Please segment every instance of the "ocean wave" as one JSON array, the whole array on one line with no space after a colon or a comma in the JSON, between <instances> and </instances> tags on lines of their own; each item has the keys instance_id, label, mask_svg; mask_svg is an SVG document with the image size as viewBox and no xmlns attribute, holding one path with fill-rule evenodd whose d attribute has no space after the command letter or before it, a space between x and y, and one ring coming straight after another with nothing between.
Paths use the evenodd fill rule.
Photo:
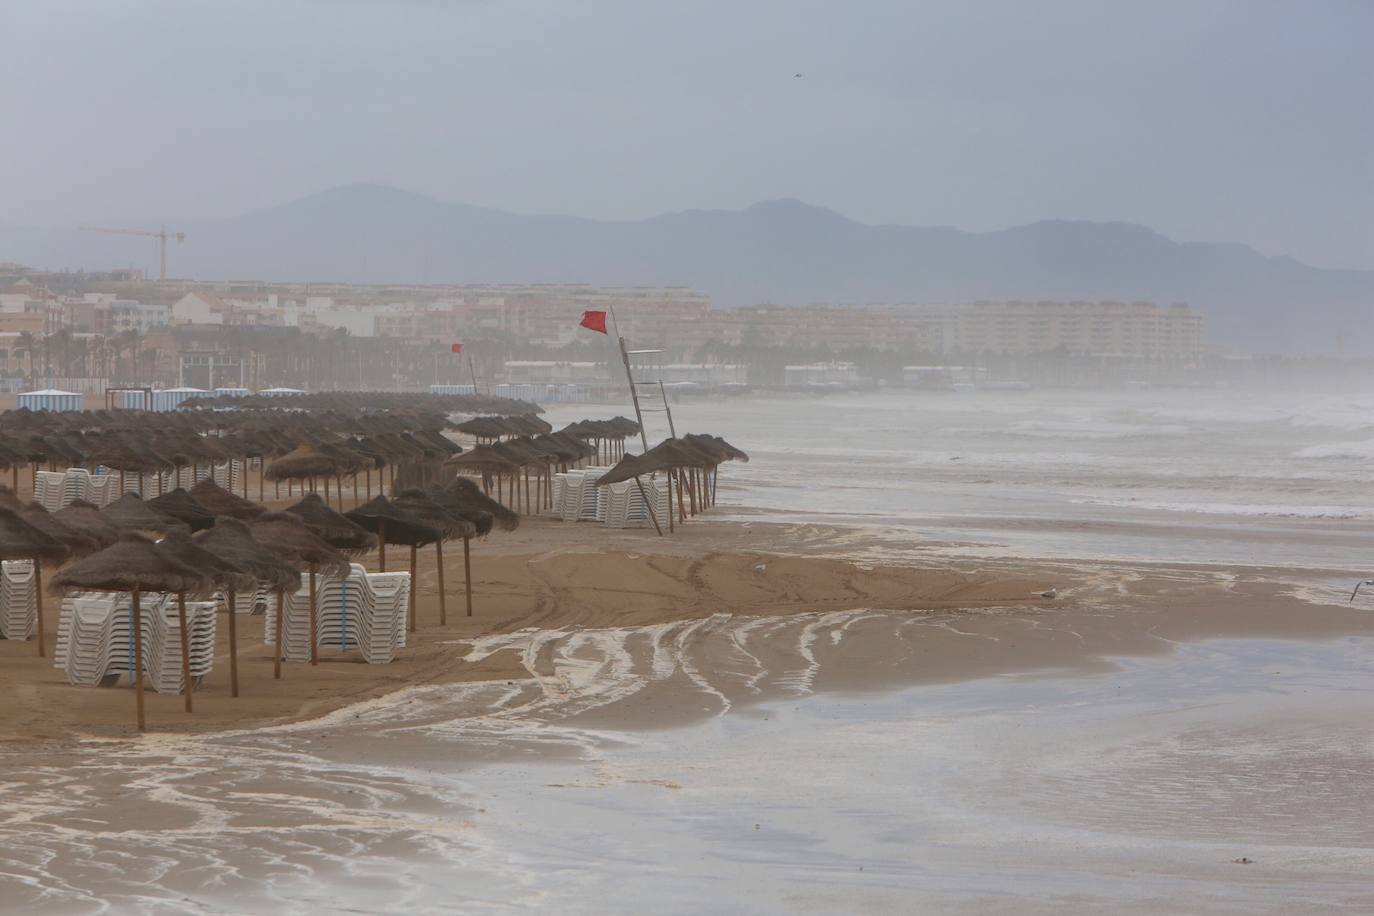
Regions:
<instances>
[{"instance_id":1,"label":"ocean wave","mask_svg":"<svg viewBox=\"0 0 1374 916\"><path fill-rule=\"evenodd\" d=\"M1346 506L1331 506L1277 505L1207 502L1180 502L1123 497L1119 498L1093 498L1071 499L1070 503L1172 512L1251 517L1299 518L1310 519L1354 519L1370 517L1374 511L1369 508Z\"/></svg>"},{"instance_id":2,"label":"ocean wave","mask_svg":"<svg viewBox=\"0 0 1374 916\"><path fill-rule=\"evenodd\" d=\"M1374 458L1374 438L1365 440L1323 444L1306 447L1293 452L1293 457L1301 459L1365 459Z\"/></svg>"}]
</instances>

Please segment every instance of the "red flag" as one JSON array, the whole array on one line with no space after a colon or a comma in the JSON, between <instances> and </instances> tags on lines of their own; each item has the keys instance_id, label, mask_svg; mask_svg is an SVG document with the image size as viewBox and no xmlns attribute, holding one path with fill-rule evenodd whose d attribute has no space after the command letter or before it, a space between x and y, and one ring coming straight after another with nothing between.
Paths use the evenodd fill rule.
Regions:
<instances>
[{"instance_id":1,"label":"red flag","mask_svg":"<svg viewBox=\"0 0 1374 916\"><path fill-rule=\"evenodd\" d=\"M603 334L607 334L607 327L606 323L607 313L606 311L589 310L584 312L580 326L597 332Z\"/></svg>"},{"instance_id":2,"label":"red flag","mask_svg":"<svg viewBox=\"0 0 1374 916\"><path fill-rule=\"evenodd\" d=\"M456 342L451 345L451 350L453 354L458 354L462 352L463 344Z\"/></svg>"}]
</instances>

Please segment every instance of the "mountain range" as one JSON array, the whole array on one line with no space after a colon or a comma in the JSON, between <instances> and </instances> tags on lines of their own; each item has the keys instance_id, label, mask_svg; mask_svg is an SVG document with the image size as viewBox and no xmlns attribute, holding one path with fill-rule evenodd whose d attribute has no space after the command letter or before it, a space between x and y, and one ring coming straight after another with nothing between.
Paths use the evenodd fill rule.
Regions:
<instances>
[{"instance_id":1,"label":"mountain range","mask_svg":"<svg viewBox=\"0 0 1374 916\"><path fill-rule=\"evenodd\" d=\"M591 283L601 285L682 285L708 293L718 308L763 303L955 302L1004 299L1186 302L1204 312L1211 342L1257 351L1331 353L1374 344L1374 271L1319 269L1286 257L1267 257L1241 244L1176 242L1142 226L1122 222L1046 221L981 234L952 228L862 224L827 209L788 199L762 202L741 210L685 210L636 221L605 221L554 215L523 215L444 201L385 186L361 184L330 189L289 203L222 220L176 223L188 238L168 251L171 274L206 279L247 279L366 283ZM77 231L74 227L38 229L0 226L0 259L50 268L89 269L155 264L155 241Z\"/></svg>"}]
</instances>

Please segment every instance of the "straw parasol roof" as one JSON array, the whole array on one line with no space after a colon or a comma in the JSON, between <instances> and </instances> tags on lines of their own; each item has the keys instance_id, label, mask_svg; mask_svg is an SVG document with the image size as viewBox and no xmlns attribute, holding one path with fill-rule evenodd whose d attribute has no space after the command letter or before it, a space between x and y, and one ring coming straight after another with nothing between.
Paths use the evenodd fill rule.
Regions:
<instances>
[{"instance_id":1,"label":"straw parasol roof","mask_svg":"<svg viewBox=\"0 0 1374 916\"><path fill-rule=\"evenodd\" d=\"M361 553L376 546L377 540L373 534L352 520L328 507L317 494L310 493L284 511L297 517L318 537L337 550L350 554Z\"/></svg>"},{"instance_id":2,"label":"straw parasol roof","mask_svg":"<svg viewBox=\"0 0 1374 916\"><path fill-rule=\"evenodd\" d=\"M391 502L394 507L410 514L439 531L444 539L469 538L476 536L477 532L475 524L449 512L421 489L409 489L399 492Z\"/></svg>"},{"instance_id":3,"label":"straw parasol roof","mask_svg":"<svg viewBox=\"0 0 1374 916\"><path fill-rule=\"evenodd\" d=\"M42 561L64 560L69 551L65 544L25 521L18 513L6 508L0 508L0 560L30 559Z\"/></svg>"},{"instance_id":4,"label":"straw parasol roof","mask_svg":"<svg viewBox=\"0 0 1374 916\"><path fill-rule=\"evenodd\" d=\"M266 479L274 481L329 476L344 473L346 470L339 460L323 453L312 445L302 445L291 452L273 461L264 472Z\"/></svg>"},{"instance_id":5,"label":"straw parasol roof","mask_svg":"<svg viewBox=\"0 0 1374 916\"><path fill-rule=\"evenodd\" d=\"M204 542L198 542L185 532L173 532L158 542L158 547L164 552L185 565L197 570L217 588L245 592L256 588L256 577L229 559L205 547Z\"/></svg>"},{"instance_id":6,"label":"straw parasol roof","mask_svg":"<svg viewBox=\"0 0 1374 916\"><path fill-rule=\"evenodd\" d=\"M179 487L166 494L149 500L145 505L158 513L183 522L194 532L213 527L215 516L183 488Z\"/></svg>"},{"instance_id":7,"label":"straw parasol roof","mask_svg":"<svg viewBox=\"0 0 1374 916\"><path fill-rule=\"evenodd\" d=\"M35 502L30 504L19 513L21 518L32 526L65 545L72 555L79 556L93 552L107 545L105 541L59 519L52 515L41 505Z\"/></svg>"},{"instance_id":8,"label":"straw parasol roof","mask_svg":"<svg viewBox=\"0 0 1374 916\"><path fill-rule=\"evenodd\" d=\"M123 531L147 531L161 533L167 533L177 530L188 530L188 525L149 507L140 497L132 493L126 493L100 511L110 522Z\"/></svg>"},{"instance_id":9,"label":"straw parasol roof","mask_svg":"<svg viewBox=\"0 0 1374 916\"><path fill-rule=\"evenodd\" d=\"M21 510L23 507L13 489L7 486L0 485L0 507L7 508L17 512Z\"/></svg>"},{"instance_id":10,"label":"straw parasol roof","mask_svg":"<svg viewBox=\"0 0 1374 916\"><path fill-rule=\"evenodd\" d=\"M105 516L101 512L96 506L83 500L75 500L53 514L54 518L97 540L103 548L110 546L118 540L122 532L118 527Z\"/></svg>"},{"instance_id":11,"label":"straw parasol roof","mask_svg":"<svg viewBox=\"0 0 1374 916\"><path fill-rule=\"evenodd\" d=\"M318 572L328 575L346 576L350 569L349 560L308 529L298 516L283 512L270 512L256 518L249 526L254 539L267 549L279 553L282 558L299 565L314 567Z\"/></svg>"},{"instance_id":12,"label":"straw parasol roof","mask_svg":"<svg viewBox=\"0 0 1374 916\"><path fill-rule=\"evenodd\" d=\"M512 531L519 527L520 516L483 492L476 482L463 477L458 477L444 488L443 495L441 500L445 506L458 506L466 509L485 512L492 516L496 527L506 531Z\"/></svg>"},{"instance_id":13,"label":"straw parasol roof","mask_svg":"<svg viewBox=\"0 0 1374 916\"><path fill-rule=\"evenodd\" d=\"M218 517L214 527L195 536L194 541L197 545L247 572L270 591L295 591L300 588L301 576L298 570L280 556L256 541L250 530L242 521L228 517Z\"/></svg>"},{"instance_id":14,"label":"straw parasol roof","mask_svg":"<svg viewBox=\"0 0 1374 916\"><path fill-rule=\"evenodd\" d=\"M48 589L55 593L77 590L123 592L136 590L173 593L194 592L205 589L209 583L204 575L163 552L150 539L135 533L126 533L113 545L64 567L52 579Z\"/></svg>"},{"instance_id":15,"label":"straw parasol roof","mask_svg":"<svg viewBox=\"0 0 1374 916\"><path fill-rule=\"evenodd\" d=\"M197 503L216 516L226 516L239 519L251 519L265 513L265 508L231 493L215 484L211 479L206 478L196 483L188 493Z\"/></svg>"},{"instance_id":16,"label":"straw parasol roof","mask_svg":"<svg viewBox=\"0 0 1374 916\"><path fill-rule=\"evenodd\" d=\"M442 539L442 532L409 512L397 506L385 497L379 495L370 501L346 513L347 517L373 533L381 532L387 543L418 547L427 545Z\"/></svg>"}]
</instances>

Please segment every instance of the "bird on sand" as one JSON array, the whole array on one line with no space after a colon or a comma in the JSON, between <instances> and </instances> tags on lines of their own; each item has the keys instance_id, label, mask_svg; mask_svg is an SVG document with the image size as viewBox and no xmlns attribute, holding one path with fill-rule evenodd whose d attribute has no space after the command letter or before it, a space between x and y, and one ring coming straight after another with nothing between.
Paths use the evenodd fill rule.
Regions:
<instances>
[{"instance_id":1,"label":"bird on sand","mask_svg":"<svg viewBox=\"0 0 1374 916\"><path fill-rule=\"evenodd\" d=\"M1357 583L1350 598L1350 603L1352 603L1357 595L1359 590L1363 586L1374 586L1374 579L1369 579L1367 580L1363 580Z\"/></svg>"},{"instance_id":2,"label":"bird on sand","mask_svg":"<svg viewBox=\"0 0 1374 916\"><path fill-rule=\"evenodd\" d=\"M1039 597L1046 599L1053 599L1057 598L1057 587L1053 587L1043 592L1039 593Z\"/></svg>"},{"instance_id":3,"label":"bird on sand","mask_svg":"<svg viewBox=\"0 0 1374 916\"><path fill-rule=\"evenodd\" d=\"M767 564L762 562L755 565L752 570L759 574L763 574L766 570Z\"/></svg>"}]
</instances>

